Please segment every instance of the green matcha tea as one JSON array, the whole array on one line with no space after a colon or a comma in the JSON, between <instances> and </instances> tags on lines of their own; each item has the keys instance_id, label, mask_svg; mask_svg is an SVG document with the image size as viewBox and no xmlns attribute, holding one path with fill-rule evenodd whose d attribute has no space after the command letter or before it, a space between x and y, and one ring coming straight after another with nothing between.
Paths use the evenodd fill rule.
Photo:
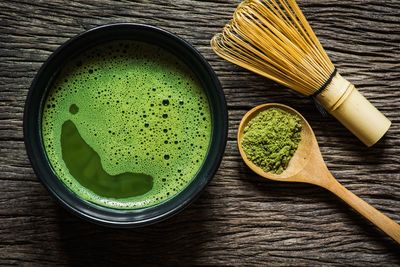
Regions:
<instances>
[{"instance_id":1,"label":"green matcha tea","mask_svg":"<svg viewBox=\"0 0 400 267\"><path fill-rule=\"evenodd\" d=\"M301 135L302 127L300 118L296 115L290 113L278 108L269 108L259 113L253 118L249 122L245 128L243 138L241 145L248 159L266 172L270 172L276 174L280 174L287 168L290 161L298 147L301 140Z\"/></svg>"},{"instance_id":2,"label":"green matcha tea","mask_svg":"<svg viewBox=\"0 0 400 267\"><path fill-rule=\"evenodd\" d=\"M211 135L211 116L207 97L200 83L192 72L172 54L158 47L143 43L131 41L120 41L103 44L83 53L78 57L72 60L63 68L53 84L44 106L42 121L42 134L44 146L50 163L55 173L65 185L82 199L107 207L121 209L131 209L147 207L159 204L177 195L189 184L201 167L208 151Z\"/></svg>"}]
</instances>

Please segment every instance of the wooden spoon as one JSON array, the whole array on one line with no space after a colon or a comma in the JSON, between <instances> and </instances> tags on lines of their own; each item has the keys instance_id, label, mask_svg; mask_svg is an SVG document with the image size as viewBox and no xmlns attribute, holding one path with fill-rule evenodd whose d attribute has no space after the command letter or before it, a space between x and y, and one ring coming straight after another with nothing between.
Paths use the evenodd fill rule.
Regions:
<instances>
[{"instance_id":1,"label":"wooden spoon","mask_svg":"<svg viewBox=\"0 0 400 267\"><path fill-rule=\"evenodd\" d=\"M238 141L238 145L241 156L246 164L255 172L262 177L278 181L293 182L300 182L312 184L322 187L332 192L388 235L400 244L400 225L348 190L337 181L328 169L322 157L316 138L312 129L304 117L300 113L285 105L272 103L258 106L249 111L243 118L240 124L237 137ZM260 112L270 108L277 108L298 116L301 120L302 126L301 139L298 148L285 171L280 174L275 174L264 171L249 160L242 148L241 144L244 133L244 129L250 120L256 116Z\"/></svg>"}]
</instances>

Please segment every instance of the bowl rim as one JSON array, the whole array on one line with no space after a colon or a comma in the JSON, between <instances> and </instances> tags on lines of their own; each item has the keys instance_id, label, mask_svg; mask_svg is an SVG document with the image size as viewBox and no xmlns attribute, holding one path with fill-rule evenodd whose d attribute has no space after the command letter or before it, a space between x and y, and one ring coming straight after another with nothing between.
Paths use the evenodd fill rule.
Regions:
<instances>
[{"instance_id":1,"label":"bowl rim","mask_svg":"<svg viewBox=\"0 0 400 267\"><path fill-rule=\"evenodd\" d=\"M215 72L200 52L184 39L168 31L151 25L132 23L116 23L99 26L83 32L71 38L59 46L47 59L42 65L33 80L28 92L25 103L23 119L23 135L27 154L34 172L39 180L55 199L65 208L74 214L84 219L101 225L120 228L145 226L164 220L180 212L196 199L204 190L219 168L226 146L228 131L228 116L226 100L220 83ZM195 176L185 189L170 199L157 205L146 208L125 210L106 208L82 199L74 193L55 175L42 144L41 129L42 108L50 87L62 66L74 53L78 54L89 48L113 40L129 40L144 41L162 47L181 59L187 66L189 62L196 64L197 71L194 66L188 66L191 70L200 80L207 95L212 117L212 131L210 144L202 166ZM122 38L117 32L134 34L131 36ZM87 43L78 51L74 51L75 45ZM157 38L165 42L156 42ZM149 210L154 216L149 217ZM50 69L55 66L56 71Z\"/></svg>"}]
</instances>

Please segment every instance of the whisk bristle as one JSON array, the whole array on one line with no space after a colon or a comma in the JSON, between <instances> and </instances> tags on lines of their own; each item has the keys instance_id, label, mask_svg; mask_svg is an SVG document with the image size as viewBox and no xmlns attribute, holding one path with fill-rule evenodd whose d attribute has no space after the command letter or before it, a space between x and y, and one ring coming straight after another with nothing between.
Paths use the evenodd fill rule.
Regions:
<instances>
[{"instance_id":1,"label":"whisk bristle","mask_svg":"<svg viewBox=\"0 0 400 267\"><path fill-rule=\"evenodd\" d=\"M214 36L211 42L211 46L218 55L225 59L295 90L304 95L310 96L320 89L330 77L334 70L334 66L330 60L295 0L246 0L239 5L234 14L233 18L224 28L223 32Z\"/></svg>"}]
</instances>

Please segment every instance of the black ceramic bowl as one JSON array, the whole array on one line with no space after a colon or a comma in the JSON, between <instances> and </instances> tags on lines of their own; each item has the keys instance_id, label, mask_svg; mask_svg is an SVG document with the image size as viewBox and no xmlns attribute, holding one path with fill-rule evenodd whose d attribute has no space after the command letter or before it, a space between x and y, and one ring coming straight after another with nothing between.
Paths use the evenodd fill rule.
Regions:
<instances>
[{"instance_id":1,"label":"black ceramic bowl","mask_svg":"<svg viewBox=\"0 0 400 267\"><path fill-rule=\"evenodd\" d=\"M227 135L227 110L224 95L219 82L213 70L199 52L188 43L179 37L164 30L151 26L136 24L113 24L95 28L72 38L56 50L43 65L36 76L31 86L27 97L24 114L24 137L27 153L37 177L57 200L65 207L73 213L83 218L99 224L116 227L131 227L147 225L167 218L177 213L198 197L210 181L218 168L224 152ZM67 61L83 51L102 43L115 40L131 40L140 41L159 46L171 52L181 59L197 76L207 94L212 116L212 136L207 155L201 168L192 181L181 193L169 200L156 206L141 209L129 210L121 210L106 208L89 202L80 198L67 188L55 174L48 160L42 143L41 124L43 105L53 81Z\"/></svg>"}]
</instances>

